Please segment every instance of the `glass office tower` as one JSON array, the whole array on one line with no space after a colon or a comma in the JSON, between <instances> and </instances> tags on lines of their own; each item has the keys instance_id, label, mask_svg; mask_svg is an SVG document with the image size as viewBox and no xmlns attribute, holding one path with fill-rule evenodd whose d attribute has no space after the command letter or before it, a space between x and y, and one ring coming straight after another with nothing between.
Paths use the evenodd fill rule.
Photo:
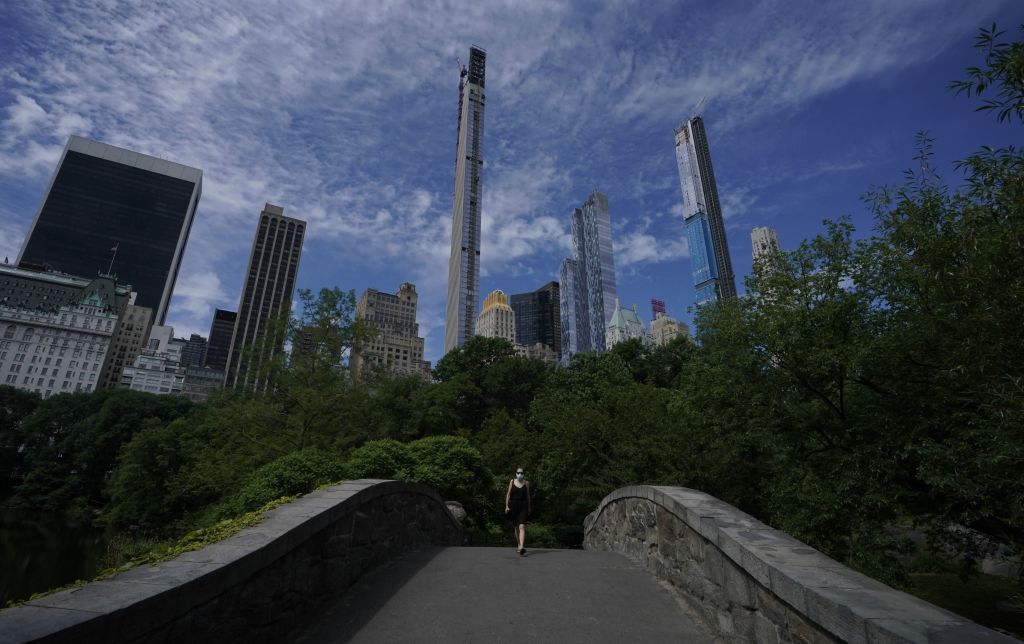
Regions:
<instances>
[{"instance_id":1,"label":"glass office tower","mask_svg":"<svg viewBox=\"0 0 1024 644\"><path fill-rule=\"evenodd\" d=\"M561 346L560 283L552 281L533 292L512 295L510 299L511 307L515 313L516 333L516 343L525 346L532 346L538 343L544 344L560 354Z\"/></svg>"},{"instance_id":2,"label":"glass office tower","mask_svg":"<svg viewBox=\"0 0 1024 644\"><path fill-rule=\"evenodd\" d=\"M559 276L560 284L559 299L561 335L560 339L561 351L561 362L563 366L567 366L571 355L580 352L580 329L577 322L581 317L578 310L578 293L576 279L578 268L576 260L570 258L565 260L561 263ZM589 346L589 333L586 340Z\"/></svg>"},{"instance_id":3,"label":"glass office tower","mask_svg":"<svg viewBox=\"0 0 1024 644\"><path fill-rule=\"evenodd\" d=\"M720 298L736 297L736 289L715 178L705 129L701 117L695 116L674 129L677 163L683 200L684 216L691 256L694 284L697 295L697 305Z\"/></svg>"},{"instance_id":4,"label":"glass office tower","mask_svg":"<svg viewBox=\"0 0 1024 644\"><path fill-rule=\"evenodd\" d=\"M474 333L479 276L482 191L481 178L483 161L482 154L486 52L474 45L470 50L468 67L463 67L460 74L456 164L453 200L453 217L446 312L445 341L445 353L464 344Z\"/></svg>"},{"instance_id":5,"label":"glass office tower","mask_svg":"<svg viewBox=\"0 0 1024 644\"><path fill-rule=\"evenodd\" d=\"M231 341L237 317L237 313L233 311L218 309L214 312L203 366L219 371L225 371L229 354Z\"/></svg>"},{"instance_id":6,"label":"glass office tower","mask_svg":"<svg viewBox=\"0 0 1024 644\"><path fill-rule=\"evenodd\" d=\"M595 190L579 208L574 209L572 217L573 258L563 261L560 273L560 290L563 364L572 353L591 351L605 352L605 333L607 325L615 311L617 292L611 233L610 215L606 196Z\"/></svg>"},{"instance_id":7,"label":"glass office tower","mask_svg":"<svg viewBox=\"0 0 1024 644\"><path fill-rule=\"evenodd\" d=\"M117 275L119 282L131 284L137 293L136 305L155 311L154 324L163 326L201 191L202 170L72 135L68 142L19 255L18 264L24 267L46 267L88 279L110 272Z\"/></svg>"},{"instance_id":8,"label":"glass office tower","mask_svg":"<svg viewBox=\"0 0 1024 644\"><path fill-rule=\"evenodd\" d=\"M617 291L611 233L610 215L606 195L595 190L580 207L574 210L572 221L572 233L575 258L577 262L577 289L582 295L581 310L582 316L580 323L588 326L589 343L579 350L591 350L603 353L605 346L605 330L616 308Z\"/></svg>"}]
</instances>

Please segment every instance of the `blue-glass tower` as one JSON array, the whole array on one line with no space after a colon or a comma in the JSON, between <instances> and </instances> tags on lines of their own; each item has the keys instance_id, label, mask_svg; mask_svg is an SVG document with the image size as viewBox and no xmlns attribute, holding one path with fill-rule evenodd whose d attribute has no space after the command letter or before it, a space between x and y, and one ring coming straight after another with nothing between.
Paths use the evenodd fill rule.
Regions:
<instances>
[{"instance_id":1,"label":"blue-glass tower","mask_svg":"<svg viewBox=\"0 0 1024 644\"><path fill-rule=\"evenodd\" d=\"M675 128L676 155L683 201L683 212L689 246L696 299L698 305L721 298L736 297L736 289L715 178L705 129L701 117L695 116Z\"/></svg>"},{"instance_id":2,"label":"blue-glass tower","mask_svg":"<svg viewBox=\"0 0 1024 644\"><path fill-rule=\"evenodd\" d=\"M579 208L574 209L572 220L573 258L563 262L560 275L561 285L560 290L563 362L573 353L589 351L603 353L605 349L605 331L616 305L617 291L611 233L610 215L606 196L595 190Z\"/></svg>"}]
</instances>

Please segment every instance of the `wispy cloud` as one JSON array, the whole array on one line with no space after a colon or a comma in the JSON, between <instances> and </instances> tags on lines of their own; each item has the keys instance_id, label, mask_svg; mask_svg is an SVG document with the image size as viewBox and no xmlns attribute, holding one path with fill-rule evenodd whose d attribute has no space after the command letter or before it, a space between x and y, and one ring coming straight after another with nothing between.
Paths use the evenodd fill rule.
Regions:
<instances>
[{"instance_id":1,"label":"wispy cloud","mask_svg":"<svg viewBox=\"0 0 1024 644\"><path fill-rule=\"evenodd\" d=\"M681 261L688 255L678 208L670 129L706 93L719 132L790 110L853 81L889 74L939 53L950 36L1000 4L996 0L830 3L766 1L737 14L708 5L667 0L610 2L584 8L548 0L507 0L469 4L448 0L363 2L182 0L171 3L51 2L28 0L0 7L0 83L0 189L19 198L18 209L0 213L0 244L16 251L68 134L80 134L204 169L203 196L170 312L170 324L205 332L212 306L235 306L258 212L267 200L311 224L299 285L392 289L405 279L417 282L429 355L439 355L446 291L455 136L457 61L473 41L488 49L482 267L489 283L518 275L547 279L568 250L569 213L595 185L609 194L617 229L616 260L623 269ZM745 177L723 178L726 216L744 212L761 198Z\"/></svg>"}]
</instances>

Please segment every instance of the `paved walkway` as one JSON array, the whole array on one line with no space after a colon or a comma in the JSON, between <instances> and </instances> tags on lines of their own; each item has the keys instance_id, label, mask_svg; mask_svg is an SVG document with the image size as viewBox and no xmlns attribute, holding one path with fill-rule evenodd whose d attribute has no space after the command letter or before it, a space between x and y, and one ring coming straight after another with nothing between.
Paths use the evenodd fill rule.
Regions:
<instances>
[{"instance_id":1,"label":"paved walkway","mask_svg":"<svg viewBox=\"0 0 1024 644\"><path fill-rule=\"evenodd\" d=\"M475 642L529 644L536 642L684 642L703 643L712 641L682 610L674 597L647 572L617 553L575 550L531 550L522 558L511 548L438 548L410 553L363 577L326 611L297 641L306 644L334 642Z\"/></svg>"}]
</instances>

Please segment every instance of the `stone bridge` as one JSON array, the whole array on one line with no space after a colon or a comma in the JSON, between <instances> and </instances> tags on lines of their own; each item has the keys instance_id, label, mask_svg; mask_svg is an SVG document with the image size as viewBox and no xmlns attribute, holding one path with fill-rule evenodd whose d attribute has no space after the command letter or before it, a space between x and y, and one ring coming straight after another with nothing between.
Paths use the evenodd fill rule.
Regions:
<instances>
[{"instance_id":1,"label":"stone bridge","mask_svg":"<svg viewBox=\"0 0 1024 644\"><path fill-rule=\"evenodd\" d=\"M611 493L585 521L585 550L532 550L522 558L511 548L465 548L462 527L434 490L416 484L361 479L318 491L267 513L263 522L218 543L155 566L141 566L79 588L55 593L0 612L0 642L331 642L349 641L568 642L999 642L1017 641L858 574L809 547L706 494L678 487L626 487Z\"/></svg>"}]
</instances>

